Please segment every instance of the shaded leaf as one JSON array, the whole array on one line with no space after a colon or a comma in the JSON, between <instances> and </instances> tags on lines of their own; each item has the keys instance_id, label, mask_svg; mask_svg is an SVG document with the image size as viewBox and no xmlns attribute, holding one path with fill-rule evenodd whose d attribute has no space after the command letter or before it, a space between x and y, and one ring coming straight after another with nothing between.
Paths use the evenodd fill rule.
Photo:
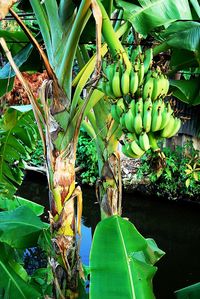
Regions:
<instances>
[{"instance_id":1,"label":"shaded leaf","mask_svg":"<svg viewBox=\"0 0 200 299\"><path fill-rule=\"evenodd\" d=\"M188 0L177 1L171 0L139 0L137 1L139 5L134 4L127 1L120 0L116 0L117 6L124 10L124 19L129 21L133 26L137 32L146 35L151 31L156 28L162 26L167 26L171 23L177 20L183 19L190 20L192 19L192 17Z\"/></svg>"},{"instance_id":2,"label":"shaded leaf","mask_svg":"<svg viewBox=\"0 0 200 299\"><path fill-rule=\"evenodd\" d=\"M128 299L137 298L137 299L144 298L154 298L151 281L156 271L156 267L153 266L155 262L159 260L164 253L158 248L153 240L147 240L141 236L132 223L118 216L112 216L100 222L97 226L94 234L90 258L91 281L90 290L90 298L100 299L101 298L108 299L124 298Z\"/></svg>"},{"instance_id":3,"label":"shaded leaf","mask_svg":"<svg viewBox=\"0 0 200 299\"><path fill-rule=\"evenodd\" d=\"M41 298L41 294L37 291L37 289L28 284L26 280L22 279L23 275L22 276L18 275L23 273L21 272L19 273L20 270L16 268L16 263L15 266L15 270L10 263L10 259L8 258L4 248L2 244L0 244L0 289L3 295L4 296L9 296L6 298L13 299L17 299L15 298L24 299L30 298L35 299Z\"/></svg>"},{"instance_id":4,"label":"shaded leaf","mask_svg":"<svg viewBox=\"0 0 200 299\"><path fill-rule=\"evenodd\" d=\"M6 79L0 79L0 97L1 97L12 90L13 89L14 79L15 78L11 78Z\"/></svg>"},{"instance_id":5,"label":"shaded leaf","mask_svg":"<svg viewBox=\"0 0 200 299\"><path fill-rule=\"evenodd\" d=\"M31 53L33 47L32 44L29 44L23 48L20 52L16 54L13 58L18 68L20 68L27 60ZM13 69L11 68L10 63L7 63L2 69L1 67L0 74L0 79L5 79L10 78L15 76L15 73Z\"/></svg>"},{"instance_id":6,"label":"shaded leaf","mask_svg":"<svg viewBox=\"0 0 200 299\"><path fill-rule=\"evenodd\" d=\"M16 209L18 207L22 206L26 206L28 207L38 216L42 215L44 211L44 207L41 205L23 198L18 196L14 196L14 198L12 199L7 198L1 194L0 197L0 209L9 211L12 210Z\"/></svg>"},{"instance_id":7,"label":"shaded leaf","mask_svg":"<svg viewBox=\"0 0 200 299\"><path fill-rule=\"evenodd\" d=\"M200 82L200 78L194 78L196 79L184 80L171 80L170 82L171 90L173 91L173 95L182 101L194 106L200 104L200 91L199 86Z\"/></svg>"},{"instance_id":8,"label":"shaded leaf","mask_svg":"<svg viewBox=\"0 0 200 299\"><path fill-rule=\"evenodd\" d=\"M48 225L42 222L34 213L31 209L25 206L22 206L14 210L4 212L0 212L0 241L6 243L12 247L17 248L27 248L35 246L37 243L39 236L43 229L47 229Z\"/></svg>"}]
</instances>

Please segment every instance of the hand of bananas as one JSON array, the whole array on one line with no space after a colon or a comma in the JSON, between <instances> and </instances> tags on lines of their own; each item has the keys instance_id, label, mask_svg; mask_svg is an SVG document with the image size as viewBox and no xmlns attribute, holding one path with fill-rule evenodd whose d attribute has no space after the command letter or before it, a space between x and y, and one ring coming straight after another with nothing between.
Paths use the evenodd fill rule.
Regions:
<instances>
[{"instance_id":1,"label":"hand of bananas","mask_svg":"<svg viewBox=\"0 0 200 299\"><path fill-rule=\"evenodd\" d=\"M161 71L159 67L152 68L153 53L151 48L142 53L140 45L131 53L132 70L128 69L120 59L116 62L108 64L104 63L103 68L104 76L100 81L98 88L105 93L108 97L112 99L111 113L114 120L120 124L125 135L124 142L122 150L125 155L132 158L139 158L150 148L155 151L160 150L157 144L158 138L169 138L176 134L180 128L181 124L180 119L174 116L174 111L169 103L163 101L168 92L169 88L169 82L167 78Z\"/></svg>"}]
</instances>

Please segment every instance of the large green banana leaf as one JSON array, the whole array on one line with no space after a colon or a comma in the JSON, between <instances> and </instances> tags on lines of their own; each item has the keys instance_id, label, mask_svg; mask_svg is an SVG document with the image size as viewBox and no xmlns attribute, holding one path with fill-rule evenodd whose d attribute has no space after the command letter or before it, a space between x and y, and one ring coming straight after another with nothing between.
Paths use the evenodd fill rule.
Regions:
<instances>
[{"instance_id":1,"label":"large green banana leaf","mask_svg":"<svg viewBox=\"0 0 200 299\"><path fill-rule=\"evenodd\" d=\"M36 126L33 115L30 105L25 108L25 111L23 107L10 107L2 117L0 120L0 182L6 184L7 188L13 189L13 186L20 185L22 181L23 177L23 172L24 168L23 159L25 157L29 158L29 154L34 148L37 135L37 131Z\"/></svg>"},{"instance_id":2,"label":"large green banana leaf","mask_svg":"<svg viewBox=\"0 0 200 299\"><path fill-rule=\"evenodd\" d=\"M128 1L120 0L116 0L116 5L124 10L124 19L129 21L133 26L136 32L140 33L145 36L151 31L156 28L162 26L167 26L171 23L177 20L192 20L192 16L188 0L181 0L183 1L175 0L144 0L132 1L132 4Z\"/></svg>"},{"instance_id":3,"label":"large green banana leaf","mask_svg":"<svg viewBox=\"0 0 200 299\"><path fill-rule=\"evenodd\" d=\"M26 206L28 207L38 216L42 215L44 211L44 207L41 205L18 196L13 196L15 197L11 199L6 197L4 194L3 196L0 192L0 209L3 210L7 210L7 211L16 209L18 207L22 206Z\"/></svg>"},{"instance_id":4,"label":"large green banana leaf","mask_svg":"<svg viewBox=\"0 0 200 299\"><path fill-rule=\"evenodd\" d=\"M26 272L22 266L18 263L14 262L12 251L10 251L8 246L5 247L4 244L0 243L0 298L4 299L5 298L14 299L16 298L21 299L25 299L30 298L37 299L41 298L41 295L36 288L31 285L30 285L28 280L29 278Z\"/></svg>"},{"instance_id":5,"label":"large green banana leaf","mask_svg":"<svg viewBox=\"0 0 200 299\"><path fill-rule=\"evenodd\" d=\"M157 269L153 264L163 256L164 252L160 250L152 239L146 239L140 234L132 223L118 216L112 216L100 222L97 226L94 234L90 257L91 282L90 287L90 299L151 299L155 298L152 289L152 279Z\"/></svg>"},{"instance_id":6,"label":"large green banana leaf","mask_svg":"<svg viewBox=\"0 0 200 299\"><path fill-rule=\"evenodd\" d=\"M25 206L22 206L14 210L1 212L0 213L0 242L5 243L14 248L23 248L23 249L31 247L36 246L39 237L42 231L47 229L50 226L47 224L42 222L34 213L31 209Z\"/></svg>"},{"instance_id":7,"label":"large green banana leaf","mask_svg":"<svg viewBox=\"0 0 200 299\"><path fill-rule=\"evenodd\" d=\"M173 95L182 101L191 105L195 106L200 104L200 87L199 89L200 83L200 77L198 78L187 80L171 80L170 83L172 92L173 90Z\"/></svg>"}]
</instances>

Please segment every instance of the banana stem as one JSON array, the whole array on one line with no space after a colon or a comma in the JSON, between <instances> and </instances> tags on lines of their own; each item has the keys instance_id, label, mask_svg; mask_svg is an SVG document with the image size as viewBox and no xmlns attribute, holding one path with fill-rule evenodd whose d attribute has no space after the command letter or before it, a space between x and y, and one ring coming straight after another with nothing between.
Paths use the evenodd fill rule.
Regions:
<instances>
[{"instance_id":1,"label":"banana stem","mask_svg":"<svg viewBox=\"0 0 200 299\"><path fill-rule=\"evenodd\" d=\"M105 40L108 45L109 49L110 47L111 55L114 57L112 58L116 58L117 55L120 55L120 58L122 58L125 64L127 69L131 69L131 63L129 60L128 56L125 51L115 32L113 28L110 20L103 5L102 5L100 1L98 1L99 6L101 10L103 23L102 24L102 32Z\"/></svg>"}]
</instances>

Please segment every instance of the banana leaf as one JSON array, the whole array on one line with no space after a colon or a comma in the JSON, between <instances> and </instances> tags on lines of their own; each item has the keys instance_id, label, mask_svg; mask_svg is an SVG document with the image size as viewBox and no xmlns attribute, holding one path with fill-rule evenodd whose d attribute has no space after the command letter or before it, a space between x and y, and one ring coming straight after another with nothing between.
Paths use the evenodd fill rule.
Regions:
<instances>
[{"instance_id":1,"label":"banana leaf","mask_svg":"<svg viewBox=\"0 0 200 299\"><path fill-rule=\"evenodd\" d=\"M176 48L180 50L181 49L194 52L195 53L195 57L199 64L200 66L200 24L197 22L191 21L187 21L185 22L176 22L168 27L164 32L160 34L160 37L168 44L170 48Z\"/></svg>"},{"instance_id":2,"label":"banana leaf","mask_svg":"<svg viewBox=\"0 0 200 299\"><path fill-rule=\"evenodd\" d=\"M146 239L140 234L132 223L118 216L113 216L101 221L97 226L94 234L90 257L90 269L91 273L90 296L91 299L115 299L122 298L131 299L135 298L140 299L151 299L155 298L153 293L152 284L152 279L157 269L154 265L163 255L164 251L160 250L152 239Z\"/></svg>"},{"instance_id":3,"label":"banana leaf","mask_svg":"<svg viewBox=\"0 0 200 299\"><path fill-rule=\"evenodd\" d=\"M131 3L127 1L121 0L116 0L116 5L124 10L124 19L130 22L136 31L137 32L145 36L151 31L156 28L162 26L169 26L169 24L177 20L192 20L192 16L188 0L181 0L183 1L175 0L144 0L132 1L135 3Z\"/></svg>"},{"instance_id":4,"label":"banana leaf","mask_svg":"<svg viewBox=\"0 0 200 299\"><path fill-rule=\"evenodd\" d=\"M35 214L31 209L25 206L21 206L14 210L8 211L0 212L0 242L3 242L14 248L21 249L32 247L37 245L37 242L41 232L48 228L48 224L42 222Z\"/></svg>"},{"instance_id":5,"label":"banana leaf","mask_svg":"<svg viewBox=\"0 0 200 299\"><path fill-rule=\"evenodd\" d=\"M3 298L16 299L14 298L24 299L31 298L36 299L41 298L41 294L39 293L37 289L28 283L28 276L27 274L21 265L13 261L12 256L8 255L7 249L9 249L3 245L5 244L0 243L0 297Z\"/></svg>"},{"instance_id":6,"label":"banana leaf","mask_svg":"<svg viewBox=\"0 0 200 299\"><path fill-rule=\"evenodd\" d=\"M12 186L20 185L22 181L23 177L23 173L24 167L23 161L24 157L29 158L29 153L34 150L37 134L37 130L32 111L30 111L30 106L23 111L23 105L20 109L18 106L15 108L13 107L8 109L2 117L0 121L0 129L1 133L0 144L0 181L8 186L12 189Z\"/></svg>"},{"instance_id":7,"label":"banana leaf","mask_svg":"<svg viewBox=\"0 0 200 299\"><path fill-rule=\"evenodd\" d=\"M24 198L17 196L15 196L11 199L7 198L1 194L0 195L0 209L9 211L12 210L16 209L18 207L22 206L26 206L28 207L38 216L42 215L44 211L44 207L41 205L34 202L32 202Z\"/></svg>"},{"instance_id":8,"label":"banana leaf","mask_svg":"<svg viewBox=\"0 0 200 299\"><path fill-rule=\"evenodd\" d=\"M200 87L199 89L200 83L200 77L197 78L188 80L171 80L170 82L171 90L173 91L173 95L182 101L188 104L195 106L200 104Z\"/></svg>"},{"instance_id":9,"label":"banana leaf","mask_svg":"<svg viewBox=\"0 0 200 299\"><path fill-rule=\"evenodd\" d=\"M0 97L4 96L5 94L9 92L13 89L14 79L15 78L9 78L7 79L0 79Z\"/></svg>"}]
</instances>

